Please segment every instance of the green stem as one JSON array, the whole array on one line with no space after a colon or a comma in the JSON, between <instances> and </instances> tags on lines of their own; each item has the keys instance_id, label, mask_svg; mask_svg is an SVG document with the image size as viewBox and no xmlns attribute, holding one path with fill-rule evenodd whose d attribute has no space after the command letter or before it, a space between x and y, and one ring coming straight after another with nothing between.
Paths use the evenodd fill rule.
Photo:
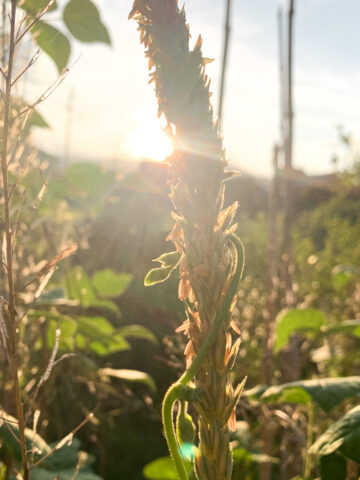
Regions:
<instances>
[{"instance_id":1,"label":"green stem","mask_svg":"<svg viewBox=\"0 0 360 480\"><path fill-rule=\"evenodd\" d=\"M304 477L306 480L310 478L312 466L312 458L310 454L308 452L313 442L313 432L315 416L315 407L314 405L310 405L308 411L307 439L306 452L305 458Z\"/></svg>"},{"instance_id":2,"label":"green stem","mask_svg":"<svg viewBox=\"0 0 360 480\"><path fill-rule=\"evenodd\" d=\"M182 458L180 454L173 422L173 405L179 398L179 392L194 378L209 350L214 343L220 332L224 322L227 318L244 268L244 261L245 257L243 244L235 234L232 234L229 239L233 245L235 250L234 266L234 276L227 294L215 318L214 322L210 331L192 363L186 372L182 375L178 381L171 385L164 397L162 412L162 416L165 434L171 456L178 474L179 480L189 480L187 472Z\"/></svg>"}]
</instances>

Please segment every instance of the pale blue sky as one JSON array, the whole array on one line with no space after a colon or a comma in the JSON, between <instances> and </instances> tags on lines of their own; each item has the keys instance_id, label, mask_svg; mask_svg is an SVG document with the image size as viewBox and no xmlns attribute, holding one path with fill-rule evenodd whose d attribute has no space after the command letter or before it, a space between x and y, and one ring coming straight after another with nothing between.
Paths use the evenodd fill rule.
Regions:
<instances>
[{"instance_id":1,"label":"pale blue sky","mask_svg":"<svg viewBox=\"0 0 360 480\"><path fill-rule=\"evenodd\" d=\"M149 142L146 132L152 132L149 138L155 138L160 130L156 116L156 102L152 88L147 83L147 70L135 23L126 20L132 2L123 0L97 0L113 41L113 49L100 45L86 46L75 41L73 59L81 57L57 92L40 109L54 127L51 132L37 132L34 138L52 153L63 152L67 97L72 88L75 93L71 147L72 157L90 157L96 160L114 160L131 154L136 144ZM330 158L338 149L335 126L342 123L357 139L360 128L360 6L359 0L297 0L295 23L295 167L304 169L309 173L322 173L332 169ZM250 172L260 175L269 175L272 144L277 140L279 131L277 33L276 14L279 3L288 3L275 0L233 0L232 32L224 117L224 143L231 162ZM213 99L216 106L221 54L225 0L186 0L185 5L193 39L202 33L204 55L216 58L207 70L212 78ZM36 73L38 90L57 74L50 62L42 58Z\"/></svg>"}]
</instances>

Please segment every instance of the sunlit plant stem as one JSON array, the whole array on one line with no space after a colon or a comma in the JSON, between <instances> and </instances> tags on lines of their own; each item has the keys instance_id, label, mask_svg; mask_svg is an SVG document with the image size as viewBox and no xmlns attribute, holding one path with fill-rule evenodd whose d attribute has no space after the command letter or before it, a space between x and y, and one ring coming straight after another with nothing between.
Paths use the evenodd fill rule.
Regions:
<instances>
[{"instance_id":1,"label":"sunlit plant stem","mask_svg":"<svg viewBox=\"0 0 360 480\"><path fill-rule=\"evenodd\" d=\"M228 175L224 170L226 165L222 144L209 100L209 81L204 69L209 60L203 58L201 50L202 40L198 38L193 49L189 48L189 33L184 10L178 8L177 0L135 0L130 16L136 18L149 62L151 82L154 82L159 108L159 116L164 115L167 122L167 132L174 145L174 151L168 159L175 226L168 237L174 244L177 251L160 257L161 267L150 271L144 283L149 285L166 279L177 266L180 272L179 297L185 304L186 320L180 329L190 338L185 350L187 371L169 390L165 397L163 409L164 425L170 451L181 480L188 479L181 455L181 432L175 437L172 415L172 406L176 400L192 402L197 412L198 447L193 447L195 472L199 480L231 480L232 458L230 444L230 430L235 428L235 410L244 382L233 389L229 376L241 343L239 338L233 343L230 327L239 335L239 330L231 319L231 310L243 264L242 245L234 234L236 227L234 220L237 204L223 209L225 182Z\"/></svg>"}]
</instances>

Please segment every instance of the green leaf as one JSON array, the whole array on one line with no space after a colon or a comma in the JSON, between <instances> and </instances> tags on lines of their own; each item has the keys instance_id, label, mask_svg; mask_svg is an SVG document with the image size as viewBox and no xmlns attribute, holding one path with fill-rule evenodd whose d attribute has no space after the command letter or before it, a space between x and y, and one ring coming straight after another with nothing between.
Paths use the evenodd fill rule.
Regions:
<instances>
[{"instance_id":1,"label":"green leaf","mask_svg":"<svg viewBox=\"0 0 360 480\"><path fill-rule=\"evenodd\" d=\"M46 7L49 2L49 0L26 0L20 5L22 9L24 9L28 14L33 15L39 13ZM48 12L55 10L58 8L57 2L55 1L52 6L48 9Z\"/></svg>"},{"instance_id":2,"label":"green leaf","mask_svg":"<svg viewBox=\"0 0 360 480\"><path fill-rule=\"evenodd\" d=\"M325 322L325 314L319 310L313 309L307 309L301 310L295 309L287 311L285 314L280 314L277 321L274 351L277 352L287 344L292 334L297 332L308 331L319 332L322 326Z\"/></svg>"},{"instance_id":3,"label":"green leaf","mask_svg":"<svg viewBox=\"0 0 360 480\"><path fill-rule=\"evenodd\" d=\"M347 458L355 462L360 463L360 451L359 447L360 443L360 406L357 406L336 422L331 425L327 430L312 446L308 453L322 456L329 455L338 452Z\"/></svg>"},{"instance_id":4,"label":"green leaf","mask_svg":"<svg viewBox=\"0 0 360 480\"><path fill-rule=\"evenodd\" d=\"M47 459L43 462L42 466L47 469L54 471L68 469L72 467L76 467L78 460L80 446L80 442L78 438L74 437L70 445L68 443L58 450L57 450ZM58 442L55 442L49 445L52 449L56 446Z\"/></svg>"},{"instance_id":5,"label":"green leaf","mask_svg":"<svg viewBox=\"0 0 360 480\"><path fill-rule=\"evenodd\" d=\"M106 338L110 338L113 336L115 329L106 318L97 316L92 317L88 316L75 316L74 319L78 326L78 331L86 336L91 339L97 340Z\"/></svg>"},{"instance_id":6,"label":"green leaf","mask_svg":"<svg viewBox=\"0 0 360 480\"><path fill-rule=\"evenodd\" d=\"M330 455L322 456L320 459L320 475L322 480L346 480L347 469L346 460L341 456L335 453Z\"/></svg>"},{"instance_id":7,"label":"green leaf","mask_svg":"<svg viewBox=\"0 0 360 480\"><path fill-rule=\"evenodd\" d=\"M117 330L119 334L126 338L137 338L150 341L151 342L155 344L159 343L158 342L154 334L147 328L143 326L139 325L128 325L123 327L122 327Z\"/></svg>"},{"instance_id":8,"label":"green leaf","mask_svg":"<svg viewBox=\"0 0 360 480\"><path fill-rule=\"evenodd\" d=\"M76 340L79 348L84 348L87 344L86 340L90 341L89 346L92 351L98 355L103 356L113 353L130 349L130 345L120 333L115 330L108 320L103 317L96 317L76 316L74 319L78 326L78 330L79 338L77 335Z\"/></svg>"},{"instance_id":9,"label":"green leaf","mask_svg":"<svg viewBox=\"0 0 360 480\"><path fill-rule=\"evenodd\" d=\"M241 463L245 462L247 464L255 463L256 464L273 463L278 463L278 459L277 459L266 454L260 453L255 453L248 450L242 447L237 447L239 448L234 449L232 453L234 463Z\"/></svg>"},{"instance_id":10,"label":"green leaf","mask_svg":"<svg viewBox=\"0 0 360 480\"><path fill-rule=\"evenodd\" d=\"M169 252L161 255L161 256L156 259L152 260L155 262L159 262L160 263L162 267L171 267L173 268L178 264L181 257L181 253L177 251L172 251L174 252Z\"/></svg>"},{"instance_id":11,"label":"green leaf","mask_svg":"<svg viewBox=\"0 0 360 480\"><path fill-rule=\"evenodd\" d=\"M98 294L105 297L117 297L124 293L132 280L132 275L124 273L117 274L110 269L106 269L95 272L92 278L92 282Z\"/></svg>"},{"instance_id":12,"label":"green leaf","mask_svg":"<svg viewBox=\"0 0 360 480\"><path fill-rule=\"evenodd\" d=\"M42 21L38 21L31 30L35 43L54 61L60 74L64 68L65 68L68 62L71 50L70 42L66 36L54 27Z\"/></svg>"},{"instance_id":13,"label":"green leaf","mask_svg":"<svg viewBox=\"0 0 360 480\"><path fill-rule=\"evenodd\" d=\"M174 269L173 267L159 267L161 268L156 268L149 271L146 276L144 281L144 285L147 286L151 286L165 281L169 278L171 274Z\"/></svg>"},{"instance_id":14,"label":"green leaf","mask_svg":"<svg viewBox=\"0 0 360 480\"><path fill-rule=\"evenodd\" d=\"M90 306L92 302L96 301L96 296L91 281L81 266L77 266L69 272L66 278L66 283L67 293L69 298L75 300L79 300L82 307L86 307Z\"/></svg>"},{"instance_id":15,"label":"green leaf","mask_svg":"<svg viewBox=\"0 0 360 480\"><path fill-rule=\"evenodd\" d=\"M153 480L178 480L178 476L172 461L169 457L161 457L147 464L143 469L143 474L146 479ZM191 462L185 462L186 467L189 473L191 469Z\"/></svg>"},{"instance_id":16,"label":"green leaf","mask_svg":"<svg viewBox=\"0 0 360 480\"><path fill-rule=\"evenodd\" d=\"M172 252L166 253L153 260L154 261L158 262L162 265L160 268L156 268L149 271L146 276L144 282L144 286L150 286L159 283L163 282L169 278L173 270L177 267L180 262L181 256L180 252L176 251Z\"/></svg>"},{"instance_id":17,"label":"green leaf","mask_svg":"<svg viewBox=\"0 0 360 480\"><path fill-rule=\"evenodd\" d=\"M50 126L43 117L37 110L33 110L33 111L29 117L24 128L25 134L27 135L33 127L36 127L49 129L51 127Z\"/></svg>"},{"instance_id":18,"label":"green leaf","mask_svg":"<svg viewBox=\"0 0 360 480\"><path fill-rule=\"evenodd\" d=\"M360 337L360 319L355 319L357 320L349 320L337 323L330 325L325 329L325 333L345 333L353 335L356 337Z\"/></svg>"},{"instance_id":19,"label":"green leaf","mask_svg":"<svg viewBox=\"0 0 360 480\"><path fill-rule=\"evenodd\" d=\"M87 307L90 307L98 309L105 310L103 309L116 313L120 312L119 311L119 309L115 302L109 299L95 299L90 301L87 305Z\"/></svg>"},{"instance_id":20,"label":"green leaf","mask_svg":"<svg viewBox=\"0 0 360 480\"><path fill-rule=\"evenodd\" d=\"M3 439L4 444L6 448L13 456L17 461L21 461L21 451L19 442L14 437L20 438L18 422L15 418L7 414L2 409L0 424L0 435ZM42 437L27 427L25 431L26 444L28 452L32 450L32 445L34 445L36 453L35 458L36 459L50 452L51 448Z\"/></svg>"},{"instance_id":21,"label":"green leaf","mask_svg":"<svg viewBox=\"0 0 360 480\"><path fill-rule=\"evenodd\" d=\"M151 376L144 372L135 370L125 369L120 369L105 368L97 370L99 374L131 382L140 383L146 384L152 391L156 391L156 386L154 381Z\"/></svg>"},{"instance_id":22,"label":"green leaf","mask_svg":"<svg viewBox=\"0 0 360 480\"><path fill-rule=\"evenodd\" d=\"M260 400L268 402L287 402L307 405L312 400L327 413L333 408L344 400L355 395L360 395L360 376L352 376L354 377L331 378L306 380L288 383L282 385L269 387L261 395Z\"/></svg>"},{"instance_id":23,"label":"green leaf","mask_svg":"<svg viewBox=\"0 0 360 480\"><path fill-rule=\"evenodd\" d=\"M91 350L95 353L100 356L104 356L109 355L116 352L129 350L130 346L126 340L120 335L116 335L108 339L104 339L100 341L92 341L89 346Z\"/></svg>"},{"instance_id":24,"label":"green leaf","mask_svg":"<svg viewBox=\"0 0 360 480\"><path fill-rule=\"evenodd\" d=\"M35 468L37 469L32 470L31 475L31 480L54 480L59 477L62 480L71 480L75 478L78 480L103 480L99 476L92 472L87 469L83 470L82 468L77 474L75 468L57 471L56 472L52 471L48 471L39 467Z\"/></svg>"},{"instance_id":25,"label":"green leaf","mask_svg":"<svg viewBox=\"0 0 360 480\"><path fill-rule=\"evenodd\" d=\"M79 40L86 43L93 42L102 42L110 45L111 42L108 31L102 22L97 7L89 0L70 0L64 9L63 14L63 19L65 24L74 37Z\"/></svg>"},{"instance_id":26,"label":"green leaf","mask_svg":"<svg viewBox=\"0 0 360 480\"><path fill-rule=\"evenodd\" d=\"M60 331L61 331L60 338L60 348L64 348L68 350L74 350L74 336L77 329L77 325L75 321L70 317L63 315L59 315ZM47 344L49 348L53 347L55 343L56 331L58 324L58 320L50 320L47 332Z\"/></svg>"}]
</instances>

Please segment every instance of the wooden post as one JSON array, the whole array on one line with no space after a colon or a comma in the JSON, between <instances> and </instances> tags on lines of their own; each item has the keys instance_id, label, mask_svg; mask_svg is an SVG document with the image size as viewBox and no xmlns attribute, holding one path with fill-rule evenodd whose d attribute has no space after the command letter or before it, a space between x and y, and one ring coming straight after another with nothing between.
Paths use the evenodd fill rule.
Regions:
<instances>
[{"instance_id":1,"label":"wooden post","mask_svg":"<svg viewBox=\"0 0 360 480\"><path fill-rule=\"evenodd\" d=\"M230 34L231 26L230 28L231 5L231 0L227 0L226 7L226 17L225 24L224 43L222 63L220 83L219 99L218 110L218 128L221 133L223 107L225 86L226 72L227 61L228 55L228 50Z\"/></svg>"}]
</instances>

